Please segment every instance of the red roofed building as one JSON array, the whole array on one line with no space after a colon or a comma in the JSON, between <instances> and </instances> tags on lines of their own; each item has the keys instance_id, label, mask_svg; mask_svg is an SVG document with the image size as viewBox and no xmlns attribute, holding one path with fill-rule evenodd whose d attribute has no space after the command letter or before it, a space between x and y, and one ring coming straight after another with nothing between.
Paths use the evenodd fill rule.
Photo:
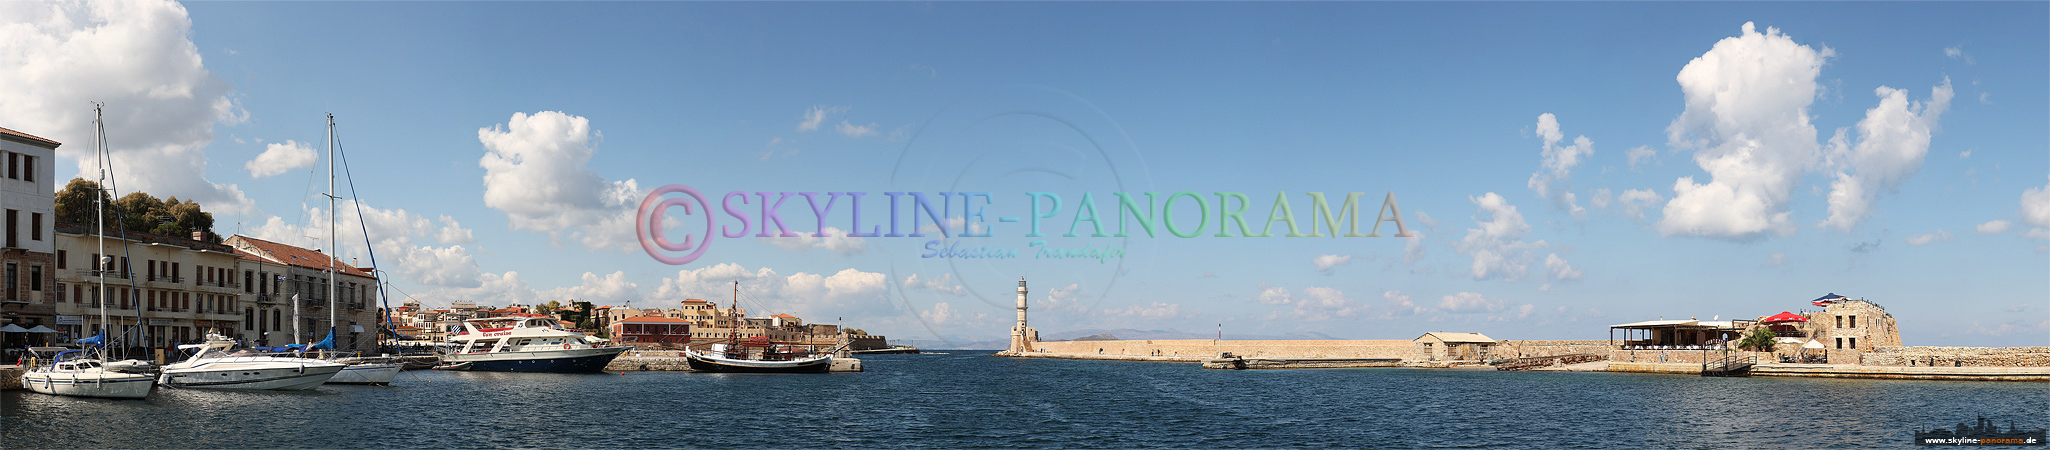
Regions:
<instances>
[{"instance_id":1,"label":"red roofed building","mask_svg":"<svg viewBox=\"0 0 2050 450\"><path fill-rule=\"evenodd\" d=\"M371 351L377 344L377 306L375 269L353 267L353 261L345 259L334 261L336 288L331 296L327 271L332 259L324 252L236 234L223 240L240 257L239 276L229 276L231 280L240 282L241 297L256 306L248 315L251 320L241 324L258 345L279 345L316 342L325 337L331 327L335 331L337 349ZM294 340L291 301L296 296L300 303L300 322L296 324L299 336ZM330 324L331 307L337 320Z\"/></svg>"},{"instance_id":2,"label":"red roofed building","mask_svg":"<svg viewBox=\"0 0 2050 450\"><path fill-rule=\"evenodd\" d=\"M610 334L614 342L642 347L670 346L680 347L690 343L690 321L678 318L647 316L617 320L610 324Z\"/></svg>"}]
</instances>

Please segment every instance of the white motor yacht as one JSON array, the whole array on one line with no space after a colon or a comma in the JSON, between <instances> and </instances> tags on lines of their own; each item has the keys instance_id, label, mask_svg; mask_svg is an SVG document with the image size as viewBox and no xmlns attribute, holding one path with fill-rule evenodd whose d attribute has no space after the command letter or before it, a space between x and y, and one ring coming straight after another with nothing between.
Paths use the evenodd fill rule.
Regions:
<instances>
[{"instance_id":1,"label":"white motor yacht","mask_svg":"<svg viewBox=\"0 0 2050 450\"><path fill-rule=\"evenodd\" d=\"M192 351L192 356L183 361L164 366L159 381L169 387L190 388L297 390L310 389L326 382L336 376L347 365L316 359L258 353L248 349L235 350L235 341L219 335L209 334L207 343L180 345L180 350Z\"/></svg>"}]
</instances>

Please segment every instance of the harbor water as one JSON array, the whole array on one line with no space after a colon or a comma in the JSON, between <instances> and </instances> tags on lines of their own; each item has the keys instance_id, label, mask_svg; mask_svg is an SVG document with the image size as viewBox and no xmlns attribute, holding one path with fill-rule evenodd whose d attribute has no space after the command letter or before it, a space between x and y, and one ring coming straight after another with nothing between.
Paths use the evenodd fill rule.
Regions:
<instances>
[{"instance_id":1,"label":"harbor water","mask_svg":"<svg viewBox=\"0 0 2050 450\"><path fill-rule=\"evenodd\" d=\"M983 351L940 354L863 356L868 372L812 375L715 374L638 372L581 375L426 371L407 372L392 387L328 386L301 392L225 391L160 388L146 400L110 400L48 396L25 391L0 392L0 442L8 448L815 448L1132 448L1361 447L1394 448L1910 448L1913 431L1988 418L2029 429L2044 428L2050 393L2043 383L1701 377L1645 374L1406 369L1210 371L1193 364L993 358Z\"/></svg>"}]
</instances>

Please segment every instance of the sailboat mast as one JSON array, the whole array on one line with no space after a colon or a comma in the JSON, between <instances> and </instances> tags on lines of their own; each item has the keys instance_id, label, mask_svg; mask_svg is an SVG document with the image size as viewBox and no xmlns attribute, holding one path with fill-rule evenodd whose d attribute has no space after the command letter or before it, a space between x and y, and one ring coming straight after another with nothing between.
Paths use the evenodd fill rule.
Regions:
<instances>
[{"instance_id":1,"label":"sailboat mast","mask_svg":"<svg viewBox=\"0 0 2050 450\"><path fill-rule=\"evenodd\" d=\"M335 194L335 168L336 164L335 153L336 144L334 117L330 112L327 116L329 136L329 158L330 162L329 175L329 189L327 195L329 202L329 222L326 228L330 231L328 252L329 260L327 270L330 292L329 298L330 324L330 340L335 336L338 323L338 282L336 278L337 253L339 249L336 228L336 212L337 198Z\"/></svg>"},{"instance_id":2,"label":"sailboat mast","mask_svg":"<svg viewBox=\"0 0 2050 450\"><path fill-rule=\"evenodd\" d=\"M113 327L106 312L107 293L105 285L106 269L112 258L106 254L104 243L104 190L107 179L104 123L102 115L102 105L95 103L94 114L96 156L99 172L99 179L95 186L94 196L97 249L94 272L97 276L98 284L94 296L97 300L102 337ZM105 337L99 345L105 346Z\"/></svg>"}]
</instances>

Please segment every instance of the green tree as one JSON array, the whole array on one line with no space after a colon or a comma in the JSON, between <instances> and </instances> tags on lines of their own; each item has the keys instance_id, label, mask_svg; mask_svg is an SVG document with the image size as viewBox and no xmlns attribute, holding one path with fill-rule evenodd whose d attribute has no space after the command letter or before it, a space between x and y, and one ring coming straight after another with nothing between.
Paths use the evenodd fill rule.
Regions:
<instances>
[{"instance_id":1,"label":"green tree","mask_svg":"<svg viewBox=\"0 0 2050 450\"><path fill-rule=\"evenodd\" d=\"M95 222L94 199L96 195L107 212L107 220L114 220L115 216L112 212L113 201L101 190L95 182L85 180L81 178L74 178L56 193L56 221L90 225Z\"/></svg>"},{"instance_id":2,"label":"green tree","mask_svg":"<svg viewBox=\"0 0 2050 450\"><path fill-rule=\"evenodd\" d=\"M1743 349L1752 349L1762 352L1770 352L1776 344L1775 342L1776 334L1769 329L1765 328L1757 328L1739 342L1738 348Z\"/></svg>"},{"instance_id":3,"label":"green tree","mask_svg":"<svg viewBox=\"0 0 2050 450\"><path fill-rule=\"evenodd\" d=\"M144 192L133 192L120 198L114 202L114 206L120 213L121 223L127 230L160 234L157 230L167 217L165 213L166 203ZM171 202L176 202L175 197Z\"/></svg>"}]
</instances>

